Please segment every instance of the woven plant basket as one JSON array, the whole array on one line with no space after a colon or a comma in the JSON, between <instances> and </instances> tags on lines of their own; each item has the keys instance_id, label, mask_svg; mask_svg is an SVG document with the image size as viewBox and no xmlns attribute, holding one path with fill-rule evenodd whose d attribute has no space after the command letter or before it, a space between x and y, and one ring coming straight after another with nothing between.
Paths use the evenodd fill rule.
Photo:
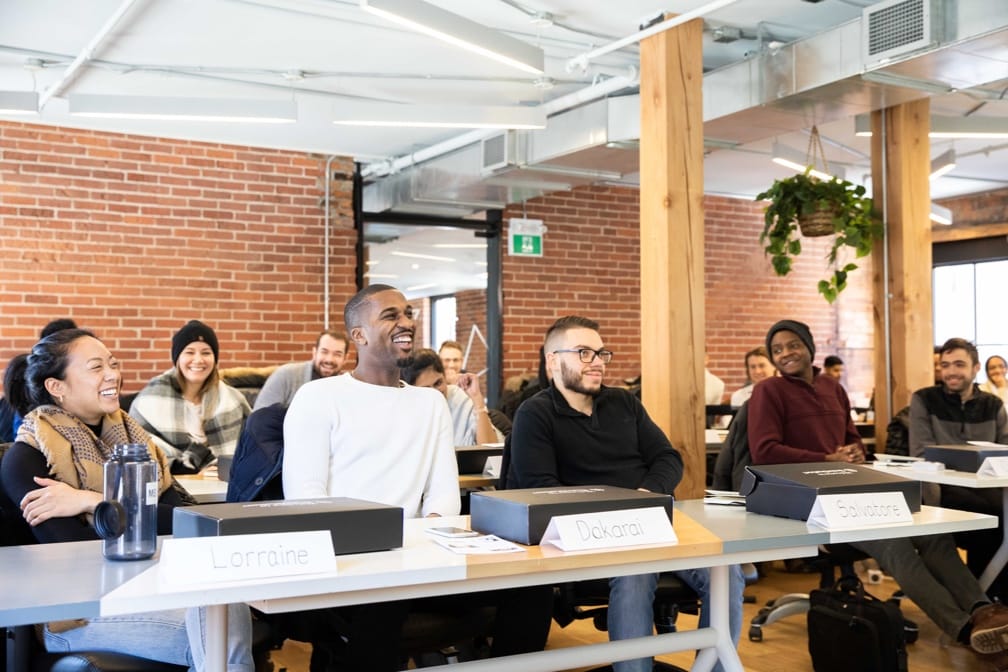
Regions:
<instances>
[{"instance_id":1,"label":"woven plant basket","mask_svg":"<svg viewBox=\"0 0 1008 672\"><path fill-rule=\"evenodd\" d=\"M806 237L818 237L830 235L835 232L833 220L836 215L836 211L832 208L820 209L812 213L799 215L798 222L802 235Z\"/></svg>"}]
</instances>

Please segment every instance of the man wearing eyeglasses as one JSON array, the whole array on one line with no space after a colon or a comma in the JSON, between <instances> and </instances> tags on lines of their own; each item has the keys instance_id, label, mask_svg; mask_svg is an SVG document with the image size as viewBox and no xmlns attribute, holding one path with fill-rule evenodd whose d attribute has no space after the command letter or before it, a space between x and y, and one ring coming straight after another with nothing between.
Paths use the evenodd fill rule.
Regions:
<instances>
[{"instance_id":1,"label":"man wearing eyeglasses","mask_svg":"<svg viewBox=\"0 0 1008 672\"><path fill-rule=\"evenodd\" d=\"M604 386L605 367L614 355L604 347L598 323L581 316L568 316L558 320L547 330L544 347L546 365L552 374L552 385L524 402L516 412L511 439L511 459L507 482L517 488L550 487L569 485L607 485L671 494L683 475L683 461L659 427L651 420L640 401L627 390ZM647 636L653 632L653 600L658 576L654 574L610 578L608 626L610 640ZM676 572L703 600L701 627L709 624L709 570L699 569ZM730 624L733 640L737 643L742 621L742 590L745 582L737 565L732 571ZM614 672L651 671L652 659L645 658L613 663Z\"/></svg>"}]
</instances>

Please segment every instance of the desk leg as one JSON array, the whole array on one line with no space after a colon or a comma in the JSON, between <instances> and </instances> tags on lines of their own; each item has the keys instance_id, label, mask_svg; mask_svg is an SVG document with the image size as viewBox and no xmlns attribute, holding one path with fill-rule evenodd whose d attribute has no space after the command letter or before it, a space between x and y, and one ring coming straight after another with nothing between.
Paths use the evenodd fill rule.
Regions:
<instances>
[{"instance_id":1,"label":"desk leg","mask_svg":"<svg viewBox=\"0 0 1008 672\"><path fill-rule=\"evenodd\" d=\"M717 633L716 650L708 649L702 650L695 661L692 669L705 672L710 670L716 659L720 660L725 672L744 672L737 650L730 633L730 592L729 588L730 574L730 567L725 565L710 567L711 579L711 592L710 601L711 607L710 620L711 626Z\"/></svg>"},{"instance_id":2,"label":"desk leg","mask_svg":"<svg viewBox=\"0 0 1008 672\"><path fill-rule=\"evenodd\" d=\"M224 604L206 606L206 660L207 672L227 672L228 637L228 605Z\"/></svg>"},{"instance_id":3,"label":"desk leg","mask_svg":"<svg viewBox=\"0 0 1008 672\"><path fill-rule=\"evenodd\" d=\"M1002 523L1003 531L1003 536L1001 544L983 572L978 581L982 589L986 591L1008 563L1008 525ZM1005 507L1008 506L1008 488L1002 488L1002 520L1004 517Z\"/></svg>"}]
</instances>

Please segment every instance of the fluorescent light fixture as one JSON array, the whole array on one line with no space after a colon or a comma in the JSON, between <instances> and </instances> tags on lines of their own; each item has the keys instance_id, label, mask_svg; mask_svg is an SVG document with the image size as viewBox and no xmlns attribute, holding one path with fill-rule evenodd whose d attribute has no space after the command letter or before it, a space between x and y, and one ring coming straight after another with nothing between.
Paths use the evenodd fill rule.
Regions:
<instances>
[{"instance_id":1,"label":"fluorescent light fixture","mask_svg":"<svg viewBox=\"0 0 1008 672\"><path fill-rule=\"evenodd\" d=\"M406 252L398 251L393 251L388 253L393 256L422 259L447 262L455 262L456 259L447 257Z\"/></svg>"},{"instance_id":2,"label":"fluorescent light fixture","mask_svg":"<svg viewBox=\"0 0 1008 672\"><path fill-rule=\"evenodd\" d=\"M397 104L393 105L352 105L340 106L335 115L334 124L388 127L465 128L503 129L542 129L546 127L546 113L541 107L511 106L463 106Z\"/></svg>"},{"instance_id":3,"label":"fluorescent light fixture","mask_svg":"<svg viewBox=\"0 0 1008 672\"><path fill-rule=\"evenodd\" d=\"M370 279L396 279L399 277L397 274L381 273L377 273L365 272L364 276Z\"/></svg>"},{"instance_id":4,"label":"fluorescent light fixture","mask_svg":"<svg viewBox=\"0 0 1008 672\"><path fill-rule=\"evenodd\" d=\"M417 291L431 288L437 286L437 283L426 283L428 284L423 284L406 287L406 291Z\"/></svg>"},{"instance_id":5,"label":"fluorescent light fixture","mask_svg":"<svg viewBox=\"0 0 1008 672\"><path fill-rule=\"evenodd\" d=\"M0 114L38 114L38 94L33 91L0 91Z\"/></svg>"},{"instance_id":6,"label":"fluorescent light fixture","mask_svg":"<svg viewBox=\"0 0 1008 672\"><path fill-rule=\"evenodd\" d=\"M297 106L293 100L271 100L208 98L190 98L80 94L69 94L69 111L71 115L98 118L200 121L239 123L293 123L297 121Z\"/></svg>"},{"instance_id":7,"label":"fluorescent light fixture","mask_svg":"<svg viewBox=\"0 0 1008 672\"><path fill-rule=\"evenodd\" d=\"M1008 119L1000 118L969 116L971 117L952 117L931 115L929 137L934 138L947 138L951 139L960 138L999 139L1008 138ZM855 115L855 134L862 137L868 137L872 136L870 115Z\"/></svg>"},{"instance_id":8,"label":"fluorescent light fixture","mask_svg":"<svg viewBox=\"0 0 1008 672\"><path fill-rule=\"evenodd\" d=\"M952 211L949 209L932 202L930 205L930 220L936 223L944 225L951 225L953 221Z\"/></svg>"},{"instance_id":9,"label":"fluorescent light fixture","mask_svg":"<svg viewBox=\"0 0 1008 672\"><path fill-rule=\"evenodd\" d=\"M443 249L483 249L487 246L485 243L446 243L444 244L435 244L431 247Z\"/></svg>"},{"instance_id":10,"label":"fluorescent light fixture","mask_svg":"<svg viewBox=\"0 0 1008 672\"><path fill-rule=\"evenodd\" d=\"M361 8L378 16L531 74L540 75L544 73L544 54L543 50L489 28L483 25L419 0L360 0Z\"/></svg>"},{"instance_id":11,"label":"fluorescent light fixture","mask_svg":"<svg viewBox=\"0 0 1008 672\"><path fill-rule=\"evenodd\" d=\"M954 149L949 149L931 161L931 170L929 178L934 179L948 173L956 168L956 154Z\"/></svg>"},{"instance_id":12,"label":"fluorescent light fixture","mask_svg":"<svg viewBox=\"0 0 1008 672\"><path fill-rule=\"evenodd\" d=\"M808 168L807 159L801 156L799 152L789 147L778 142L774 142L772 146L772 161L777 164L802 173ZM845 172L842 168L836 167L832 175L816 169L810 170L810 175L822 180L830 181L836 178L841 180L845 178Z\"/></svg>"}]
</instances>

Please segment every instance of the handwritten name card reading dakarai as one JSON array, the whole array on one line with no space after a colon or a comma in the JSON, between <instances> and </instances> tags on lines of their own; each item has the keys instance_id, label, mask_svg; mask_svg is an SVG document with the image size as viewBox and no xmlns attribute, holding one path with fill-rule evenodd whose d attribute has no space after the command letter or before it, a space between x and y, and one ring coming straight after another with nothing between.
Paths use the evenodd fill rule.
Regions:
<instances>
[{"instance_id":1,"label":"handwritten name card reading dakarai","mask_svg":"<svg viewBox=\"0 0 1008 672\"><path fill-rule=\"evenodd\" d=\"M912 523L912 517L904 495L896 490L884 492L870 492L824 495L820 495L816 498L807 522L831 530L868 527L902 523Z\"/></svg>"},{"instance_id":2,"label":"handwritten name card reading dakarai","mask_svg":"<svg viewBox=\"0 0 1008 672\"><path fill-rule=\"evenodd\" d=\"M552 518L540 543L553 545L562 550L567 551L613 548L660 543L677 544L677 538L665 509L661 507L642 508L557 516Z\"/></svg>"},{"instance_id":3,"label":"handwritten name card reading dakarai","mask_svg":"<svg viewBox=\"0 0 1008 672\"><path fill-rule=\"evenodd\" d=\"M323 530L309 531L167 539L163 542L159 565L159 579L163 584L180 587L226 581L256 580L322 573L336 573L336 564L330 531Z\"/></svg>"}]
</instances>

